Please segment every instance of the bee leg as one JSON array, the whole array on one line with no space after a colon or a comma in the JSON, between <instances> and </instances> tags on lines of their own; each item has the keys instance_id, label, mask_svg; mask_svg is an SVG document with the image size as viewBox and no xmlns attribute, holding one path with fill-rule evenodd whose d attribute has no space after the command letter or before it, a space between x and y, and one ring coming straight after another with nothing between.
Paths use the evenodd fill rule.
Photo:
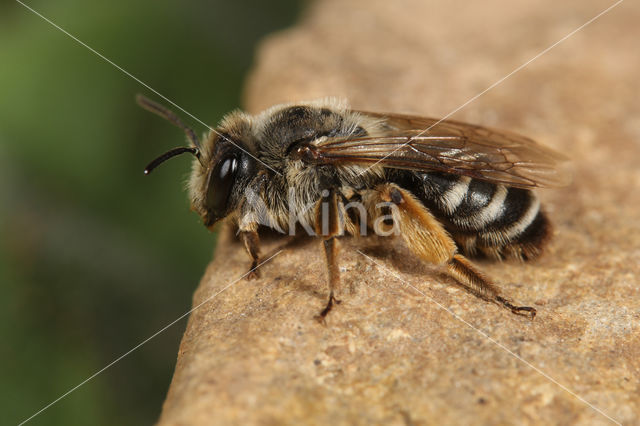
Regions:
<instances>
[{"instance_id":1,"label":"bee leg","mask_svg":"<svg viewBox=\"0 0 640 426\"><path fill-rule=\"evenodd\" d=\"M259 253L259 236L256 230L250 231L240 231L240 236L247 251L252 260L251 266L246 276L246 280L251 280L259 278L259 273L256 269L258 265L260 256Z\"/></svg>"},{"instance_id":2,"label":"bee leg","mask_svg":"<svg viewBox=\"0 0 640 426\"><path fill-rule=\"evenodd\" d=\"M535 318L536 314L535 308L526 306L517 306L507 299L500 295L497 287L491 283L490 279L475 267L474 267L470 261L460 254L455 254L451 260L447 263L447 267L449 274L475 294L484 299L495 302L510 310L515 314L530 316L531 319Z\"/></svg>"},{"instance_id":3,"label":"bee leg","mask_svg":"<svg viewBox=\"0 0 640 426\"><path fill-rule=\"evenodd\" d=\"M498 304L508 309L515 314L528 315L533 319L536 314L535 308L526 306L519 306L502 296L498 287L494 285L488 277L481 272L467 259L457 252L457 247L454 241L441 224L429 211L426 207L409 192L393 184L385 184L379 188L381 200L386 203L392 203L396 208L392 209L393 221L400 229L401 233L410 249L423 259L433 264L446 266L449 274L468 290L479 297Z\"/></svg>"},{"instance_id":4,"label":"bee leg","mask_svg":"<svg viewBox=\"0 0 640 426\"><path fill-rule=\"evenodd\" d=\"M324 193L315 210L315 233L323 238L323 243L327 264L329 291L329 298L326 307L315 318L321 322L324 322L326 316L332 309L335 304L341 303L335 296L339 283L339 269L337 261L337 241L336 237L341 234L338 200L336 192L333 189Z\"/></svg>"},{"instance_id":5,"label":"bee leg","mask_svg":"<svg viewBox=\"0 0 640 426\"><path fill-rule=\"evenodd\" d=\"M326 306L325 307L316 318L323 323L324 319L331 310L335 304L339 304L340 300L336 299L335 294L335 290L339 283L339 273L338 264L336 259L337 245L337 240L334 238L325 239L323 242L327 262L329 281L329 298Z\"/></svg>"}]
</instances>

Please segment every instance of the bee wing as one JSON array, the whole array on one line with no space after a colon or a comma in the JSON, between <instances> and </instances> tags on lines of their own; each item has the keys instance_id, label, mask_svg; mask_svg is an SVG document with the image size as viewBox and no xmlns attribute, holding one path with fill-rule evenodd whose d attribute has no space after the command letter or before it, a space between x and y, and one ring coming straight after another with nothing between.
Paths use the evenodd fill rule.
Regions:
<instances>
[{"instance_id":1,"label":"bee wing","mask_svg":"<svg viewBox=\"0 0 640 426\"><path fill-rule=\"evenodd\" d=\"M524 188L563 186L568 183L568 176L557 166L567 158L525 137L512 133L450 120L442 120L402 115L361 112L367 116L380 119L383 124L383 135L349 138L337 138L321 140L311 145L315 162L337 164L355 163L360 164L378 164L385 167L426 171L438 171L468 176L486 181Z\"/></svg>"}]
</instances>

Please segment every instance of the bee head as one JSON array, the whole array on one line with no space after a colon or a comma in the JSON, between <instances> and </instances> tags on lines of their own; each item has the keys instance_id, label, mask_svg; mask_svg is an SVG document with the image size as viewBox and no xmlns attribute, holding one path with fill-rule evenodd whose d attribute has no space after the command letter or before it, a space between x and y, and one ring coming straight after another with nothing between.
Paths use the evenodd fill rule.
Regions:
<instances>
[{"instance_id":1,"label":"bee head","mask_svg":"<svg viewBox=\"0 0 640 426\"><path fill-rule=\"evenodd\" d=\"M192 209L198 213L203 219L205 226L210 227L234 211L240 203L242 192L255 172L255 161L241 142L244 128L242 119L235 121L236 126L232 126L233 137L222 128L211 133L204 147L200 142L194 131L185 125L173 112L141 95L135 97L140 106L164 118L184 130L192 146L174 148L161 155L149 163L143 172L148 175L157 167L169 159L184 153L191 153L195 158L189 183L189 188Z\"/></svg>"},{"instance_id":2,"label":"bee head","mask_svg":"<svg viewBox=\"0 0 640 426\"><path fill-rule=\"evenodd\" d=\"M242 143L235 138L233 139L227 134L221 132L212 136L215 140L212 145L212 154L205 159L204 165L194 161L189 187L190 191L192 208L202 216L205 227L210 227L236 210L240 204L243 197L243 191L256 172L256 163L253 157L249 155Z\"/></svg>"}]
</instances>

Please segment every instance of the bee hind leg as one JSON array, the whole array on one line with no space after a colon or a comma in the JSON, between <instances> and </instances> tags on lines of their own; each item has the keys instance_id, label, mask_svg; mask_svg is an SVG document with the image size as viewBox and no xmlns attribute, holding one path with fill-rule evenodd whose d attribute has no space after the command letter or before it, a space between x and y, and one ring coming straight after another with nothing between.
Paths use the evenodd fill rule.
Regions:
<instances>
[{"instance_id":1,"label":"bee hind leg","mask_svg":"<svg viewBox=\"0 0 640 426\"><path fill-rule=\"evenodd\" d=\"M400 232L411 250L423 259L433 264L446 266L448 273L470 292L483 299L505 307L515 314L529 316L532 320L536 314L535 308L527 306L519 306L502 296L498 287L494 285L488 277L481 272L468 260L457 252L457 247L454 241L441 224L429 211L425 206L410 193L394 184L385 184L378 188L381 200L386 203L391 203L398 208L392 209L394 223L400 228Z\"/></svg>"},{"instance_id":2,"label":"bee hind leg","mask_svg":"<svg viewBox=\"0 0 640 426\"><path fill-rule=\"evenodd\" d=\"M510 310L514 314L529 316L532 320L536 315L536 309L528 306L518 306L506 298L500 295L498 288L492 283L489 278L473 266L470 261L460 254L456 254L447 264L447 270L455 279L466 287L472 292L478 296L486 300L495 302Z\"/></svg>"}]
</instances>

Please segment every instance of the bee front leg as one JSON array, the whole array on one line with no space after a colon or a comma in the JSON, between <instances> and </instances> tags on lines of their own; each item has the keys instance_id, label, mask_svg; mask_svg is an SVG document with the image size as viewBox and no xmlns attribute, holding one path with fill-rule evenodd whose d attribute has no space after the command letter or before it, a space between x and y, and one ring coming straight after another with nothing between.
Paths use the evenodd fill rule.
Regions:
<instances>
[{"instance_id":1,"label":"bee front leg","mask_svg":"<svg viewBox=\"0 0 640 426\"><path fill-rule=\"evenodd\" d=\"M444 265L451 276L471 292L479 297L498 304L508 309L515 314L526 315L533 319L536 314L535 308L527 306L519 306L502 296L498 287L492 283L490 279L476 268L468 259L458 253L455 243L439 221L432 215L426 207L409 192L393 184L386 184L378 188L381 200L386 203L391 203L398 208L393 209L393 222L399 226L402 235L410 249L423 259L437 265Z\"/></svg>"},{"instance_id":2,"label":"bee front leg","mask_svg":"<svg viewBox=\"0 0 640 426\"><path fill-rule=\"evenodd\" d=\"M323 196L316 206L315 215L315 233L323 238L323 243L327 264L329 291L329 298L326 306L316 318L322 323L329 312L330 312L335 304L341 303L335 296L339 283L339 269L337 261L337 241L336 237L341 234L339 210L337 193L333 190L323 192Z\"/></svg>"},{"instance_id":3,"label":"bee front leg","mask_svg":"<svg viewBox=\"0 0 640 426\"><path fill-rule=\"evenodd\" d=\"M252 207L264 205L263 196L263 191L268 178L265 172L260 171L249 184L246 189L245 194L247 198L246 202L243 206L243 210L238 221L239 233L246 250L252 260L251 266L246 276L247 281L259 278L259 273L257 270L260 258L259 248L260 242L257 230L259 225L257 220L258 216Z\"/></svg>"},{"instance_id":4,"label":"bee front leg","mask_svg":"<svg viewBox=\"0 0 640 426\"><path fill-rule=\"evenodd\" d=\"M259 236L256 230L249 231L240 231L240 237L248 253L252 260L251 266L246 276L246 280L251 280L259 278L259 274L256 268L257 268L259 261L260 257L259 252Z\"/></svg>"}]
</instances>

